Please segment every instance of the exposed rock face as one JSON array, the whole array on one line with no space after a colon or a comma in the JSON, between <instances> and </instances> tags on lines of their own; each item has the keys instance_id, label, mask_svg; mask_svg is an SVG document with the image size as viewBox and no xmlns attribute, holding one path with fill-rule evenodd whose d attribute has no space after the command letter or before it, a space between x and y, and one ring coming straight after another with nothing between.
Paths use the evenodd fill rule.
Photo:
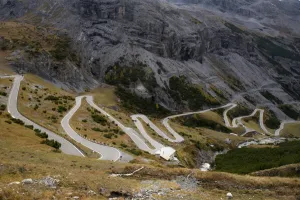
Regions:
<instances>
[{"instance_id":1,"label":"exposed rock face","mask_svg":"<svg viewBox=\"0 0 300 200\"><path fill-rule=\"evenodd\" d=\"M78 89L95 86L104 80L106 69L117 62L125 66L129 66L133 63L142 62L151 68L160 87L152 91L156 101L171 109L185 108L176 104L166 90L170 77L184 75L193 83L201 85L208 92L220 100L221 98L210 88L213 86L219 89L227 99L245 103L250 106L257 104L268 106L278 115L283 114L271 102L259 93L265 89L285 103L292 102L300 99L300 72L299 68L300 42L295 36L300 32L294 25L300 21L299 2L285 1L281 2L265 0L242 1L230 0L170 0L179 3L197 3L192 5L177 6L162 0L76 0L71 2L66 0L31 1L2 0L0 4L0 19L16 19L38 25L49 25L66 30L73 39L73 48L80 53L82 61L80 68L69 62L58 72L49 59L44 57L14 65L19 69L34 72L65 83ZM29 13L36 17L34 22L28 17ZM252 98L254 102L245 99L245 95ZM264 40L264 36L277 36L273 38L269 37Z\"/></svg>"}]
</instances>

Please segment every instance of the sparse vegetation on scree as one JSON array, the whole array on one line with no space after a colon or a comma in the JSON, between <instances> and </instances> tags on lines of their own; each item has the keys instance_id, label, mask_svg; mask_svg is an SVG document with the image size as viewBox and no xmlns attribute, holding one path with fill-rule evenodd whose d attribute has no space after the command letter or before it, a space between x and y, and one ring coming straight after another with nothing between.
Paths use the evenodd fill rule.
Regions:
<instances>
[{"instance_id":1,"label":"sparse vegetation on scree","mask_svg":"<svg viewBox=\"0 0 300 200\"><path fill-rule=\"evenodd\" d=\"M190 84L184 76L176 77L174 76L169 79L169 88L170 86L169 92L172 97L177 103L181 104L183 102L181 101L186 101L189 108L193 110L201 109L204 105L219 105L219 102L213 97L206 92L199 86L194 85Z\"/></svg>"},{"instance_id":2,"label":"sparse vegetation on scree","mask_svg":"<svg viewBox=\"0 0 300 200\"><path fill-rule=\"evenodd\" d=\"M146 98L140 97L124 88L120 87L119 86L116 90L116 95L121 99L121 103L123 107L127 109L128 111L133 112L142 113L148 115L160 116L161 115L166 115L170 113L171 112L153 101L155 100L151 98Z\"/></svg>"},{"instance_id":3,"label":"sparse vegetation on scree","mask_svg":"<svg viewBox=\"0 0 300 200\"><path fill-rule=\"evenodd\" d=\"M212 120L205 119L200 116L200 115L195 114L191 116L182 117L177 120L184 126L193 127L193 128L198 127L203 127L218 131L226 133L231 133L232 131L226 127Z\"/></svg>"}]
</instances>

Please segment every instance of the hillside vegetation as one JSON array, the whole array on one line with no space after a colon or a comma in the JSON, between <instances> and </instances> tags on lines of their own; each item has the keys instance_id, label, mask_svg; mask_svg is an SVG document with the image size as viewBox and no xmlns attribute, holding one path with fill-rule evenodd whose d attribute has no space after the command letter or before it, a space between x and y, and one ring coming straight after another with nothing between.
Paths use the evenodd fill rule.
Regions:
<instances>
[{"instance_id":1,"label":"hillside vegetation","mask_svg":"<svg viewBox=\"0 0 300 200\"><path fill-rule=\"evenodd\" d=\"M283 143L278 145L278 147L272 148L266 147L268 148L246 148L236 149L232 150L225 154L217 156L216 161L216 170L220 171L224 171L232 173L245 174L261 170L277 167L284 165L295 163L300 163L300 141L289 142Z\"/></svg>"}]
</instances>

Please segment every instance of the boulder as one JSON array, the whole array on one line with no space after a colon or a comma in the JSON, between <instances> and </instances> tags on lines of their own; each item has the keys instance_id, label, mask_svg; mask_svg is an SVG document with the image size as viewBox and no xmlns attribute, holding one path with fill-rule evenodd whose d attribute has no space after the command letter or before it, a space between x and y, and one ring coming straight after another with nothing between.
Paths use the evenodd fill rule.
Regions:
<instances>
[{"instance_id":1,"label":"boulder","mask_svg":"<svg viewBox=\"0 0 300 200\"><path fill-rule=\"evenodd\" d=\"M22 184L33 184L33 180L30 178L28 179L24 179L22 182Z\"/></svg>"},{"instance_id":2,"label":"boulder","mask_svg":"<svg viewBox=\"0 0 300 200\"><path fill-rule=\"evenodd\" d=\"M233 197L232 193L228 192L227 195L226 193L227 199L232 199Z\"/></svg>"}]
</instances>

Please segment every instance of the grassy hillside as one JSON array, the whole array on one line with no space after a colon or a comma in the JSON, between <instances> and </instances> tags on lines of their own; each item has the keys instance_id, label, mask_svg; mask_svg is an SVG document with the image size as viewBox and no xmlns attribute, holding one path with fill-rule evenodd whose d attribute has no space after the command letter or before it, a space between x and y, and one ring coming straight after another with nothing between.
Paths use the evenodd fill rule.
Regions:
<instances>
[{"instance_id":1,"label":"grassy hillside","mask_svg":"<svg viewBox=\"0 0 300 200\"><path fill-rule=\"evenodd\" d=\"M247 174L256 171L277 167L288 164L296 163L300 163L300 141L294 141L292 142L288 142L279 144L277 148L247 148L235 149L230 151L226 154L221 155L217 156L216 161L216 170L221 171L232 172L230 173Z\"/></svg>"},{"instance_id":2,"label":"grassy hillside","mask_svg":"<svg viewBox=\"0 0 300 200\"><path fill-rule=\"evenodd\" d=\"M204 200L224 198L228 191L232 192L235 198L245 200L250 198L261 200L265 199L274 200L279 198L290 199L294 199L300 189L300 182L298 179L276 178L260 178L245 176L234 175L223 173L213 172L203 173L198 170L162 167L158 168L145 164L145 168L132 177L125 178L119 177L110 177L109 173L129 173L142 166L130 164L106 162L88 158L75 157L53 152L53 149L45 145L40 144L41 139L34 134L31 130L19 125L10 125L5 122L5 117L0 115L0 148L1 152L0 157L0 199L22 200L37 199L45 200L54 198L59 199L71 198L77 196L81 199L106 199L109 197L126 195L130 196L138 193L142 190L156 190L157 187L165 192L163 195L157 196L157 193L152 195L160 199L176 199L179 195L186 199L204 199ZM8 186L8 184L14 181L21 181L26 178L31 178L35 180L42 180L48 176L61 180L54 189L39 183L24 185L14 185ZM185 180L187 180L188 186L184 186ZM190 179L186 179L189 174ZM91 190L96 193L90 193Z\"/></svg>"}]
</instances>

